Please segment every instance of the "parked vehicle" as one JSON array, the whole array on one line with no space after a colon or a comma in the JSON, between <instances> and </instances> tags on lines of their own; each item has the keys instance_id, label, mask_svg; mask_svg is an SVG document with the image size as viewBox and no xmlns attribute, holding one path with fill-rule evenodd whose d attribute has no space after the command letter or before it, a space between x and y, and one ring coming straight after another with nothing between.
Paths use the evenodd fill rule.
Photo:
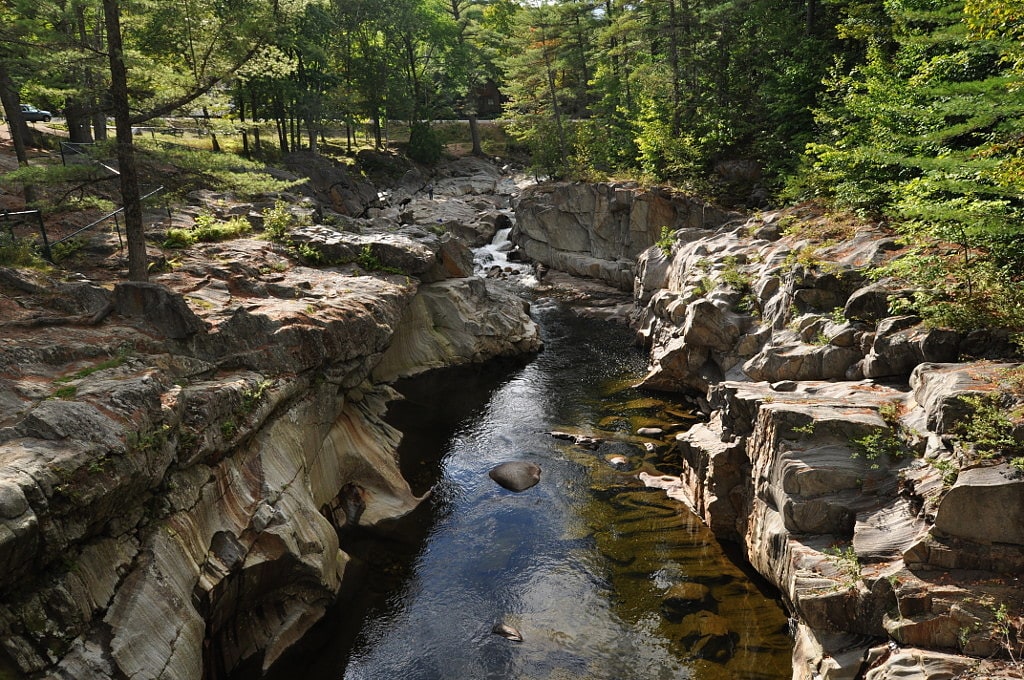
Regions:
<instances>
[{"instance_id":1,"label":"parked vehicle","mask_svg":"<svg viewBox=\"0 0 1024 680\"><path fill-rule=\"evenodd\" d=\"M48 122L51 120L52 114L48 111L39 109L33 105L24 104L20 105L22 117L27 121L39 121Z\"/></svg>"}]
</instances>

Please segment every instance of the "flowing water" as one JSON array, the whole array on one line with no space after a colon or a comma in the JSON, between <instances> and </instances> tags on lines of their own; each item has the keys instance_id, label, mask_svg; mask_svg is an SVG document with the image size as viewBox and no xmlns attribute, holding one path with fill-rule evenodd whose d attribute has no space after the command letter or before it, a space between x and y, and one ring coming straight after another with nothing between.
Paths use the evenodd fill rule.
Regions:
<instances>
[{"instance_id":1,"label":"flowing water","mask_svg":"<svg viewBox=\"0 0 1024 680\"><path fill-rule=\"evenodd\" d=\"M641 426L686 427L686 409L631 389L645 367L624 328L576 317L555 302L536 302L532 313L543 328L545 350L526 365L479 367L439 372L397 385L407 398L393 405L389 418L406 434L400 451L404 471L417 493L433 488L432 496L413 514L389 526L387 537L353 532L342 537L343 547L353 558L342 603L318 632L319 648L289 657L286 677L362 680L503 679L781 679L791 677L791 645L782 608L725 555L707 529L682 504L640 484L638 472L677 473L666 435L648 440L632 434ZM493 466L508 460L533 461L543 469L540 483L519 494L499 488L486 474ZM663 612L666 592L683 583L702 584L708 590L700 615ZM555 430L603 439L596 449L550 435ZM519 630L523 641L514 641L491 632L497 622ZM698 622L727 643L701 647Z\"/></svg>"}]
</instances>

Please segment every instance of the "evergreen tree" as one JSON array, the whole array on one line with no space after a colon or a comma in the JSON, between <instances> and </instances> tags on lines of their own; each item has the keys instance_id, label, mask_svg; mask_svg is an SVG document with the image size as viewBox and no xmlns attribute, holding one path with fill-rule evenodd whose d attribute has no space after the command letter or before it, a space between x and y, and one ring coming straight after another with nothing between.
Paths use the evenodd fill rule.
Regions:
<instances>
[{"instance_id":1,"label":"evergreen tree","mask_svg":"<svg viewBox=\"0 0 1024 680\"><path fill-rule=\"evenodd\" d=\"M1007 315L1024 314L1011 298L1024 257L1024 202L1019 172L1024 125L1024 99L1014 93L1016 77L1005 55L1012 52L1005 35L969 35L961 2L954 0L895 0L886 4L892 34L869 44L867 63L847 74L837 74L831 83L832 101L818 113L827 140L810 146L811 177L818 192L859 211L895 218L921 252L894 269L922 287L918 309L938 322L961 326L1021 324ZM950 259L927 247L944 243L957 244L957 257Z\"/></svg>"}]
</instances>

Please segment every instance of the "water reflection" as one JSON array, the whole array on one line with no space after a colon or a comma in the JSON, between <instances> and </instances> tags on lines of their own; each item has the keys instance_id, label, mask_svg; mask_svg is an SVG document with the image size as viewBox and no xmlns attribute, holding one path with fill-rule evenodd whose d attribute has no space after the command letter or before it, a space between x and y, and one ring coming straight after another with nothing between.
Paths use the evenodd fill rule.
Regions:
<instances>
[{"instance_id":1,"label":"water reflection","mask_svg":"<svg viewBox=\"0 0 1024 680\"><path fill-rule=\"evenodd\" d=\"M446 678L611 678L789 679L790 651L783 612L726 559L708 531L678 503L640 485L637 471L666 471L668 446L658 437L642 440L631 435L640 424L685 427L682 410L624 387L643 373L643 358L631 350L626 330L576 318L551 305L535 309L545 333L545 351L525 367L447 372L399 385L407 400L394 406L390 418L406 434L401 451L403 469L417 493L434 486L431 502L393 527L385 540L358 533L343 536L343 546L354 558L344 602L321 631L325 645L315 654L288 660L289 670L310 678L431 680ZM530 460L543 468L540 484L519 495L502 489L487 477L487 470L505 460ZM685 583L698 584L701 598L693 611L665 610L666 595ZM553 430L601 438L605 443L586 446L550 436ZM517 628L524 639L517 643L490 632L499 621ZM708 646L706 631L724 630L719 647Z\"/></svg>"}]
</instances>

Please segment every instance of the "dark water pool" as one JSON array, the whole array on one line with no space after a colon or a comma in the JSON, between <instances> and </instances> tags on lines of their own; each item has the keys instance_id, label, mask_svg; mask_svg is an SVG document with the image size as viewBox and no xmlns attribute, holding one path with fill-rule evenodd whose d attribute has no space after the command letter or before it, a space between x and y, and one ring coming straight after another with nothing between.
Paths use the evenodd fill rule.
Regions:
<instances>
[{"instance_id":1,"label":"dark water pool","mask_svg":"<svg viewBox=\"0 0 1024 680\"><path fill-rule=\"evenodd\" d=\"M425 680L454 678L647 680L669 678L778 680L791 677L790 644L783 610L726 557L709 532L684 506L640 485L638 471L674 473L672 457L663 441L633 436L639 426L687 423L685 409L628 387L643 373L644 359L632 348L627 330L606 323L576 318L555 303L539 302L533 310L544 331L545 351L525 366L488 366L437 373L397 385L407 400L394 404L389 417L406 435L400 452L404 469L417 494L433 486L433 497L412 515L393 524L387 537L358 533L343 535L343 547L354 556L341 603L316 633L316 644L288 657L275 671L277 676L359 680ZM729 649L698 648L693 638L695 621L662 611L666 593L686 583L702 585L705 628L728 627ZM518 495L500 488L486 474L494 465L507 460L530 460L543 468L540 484ZM604 439L596 450L552 436L554 430ZM517 643L490 632L501 621L520 630L523 640Z\"/></svg>"}]
</instances>

